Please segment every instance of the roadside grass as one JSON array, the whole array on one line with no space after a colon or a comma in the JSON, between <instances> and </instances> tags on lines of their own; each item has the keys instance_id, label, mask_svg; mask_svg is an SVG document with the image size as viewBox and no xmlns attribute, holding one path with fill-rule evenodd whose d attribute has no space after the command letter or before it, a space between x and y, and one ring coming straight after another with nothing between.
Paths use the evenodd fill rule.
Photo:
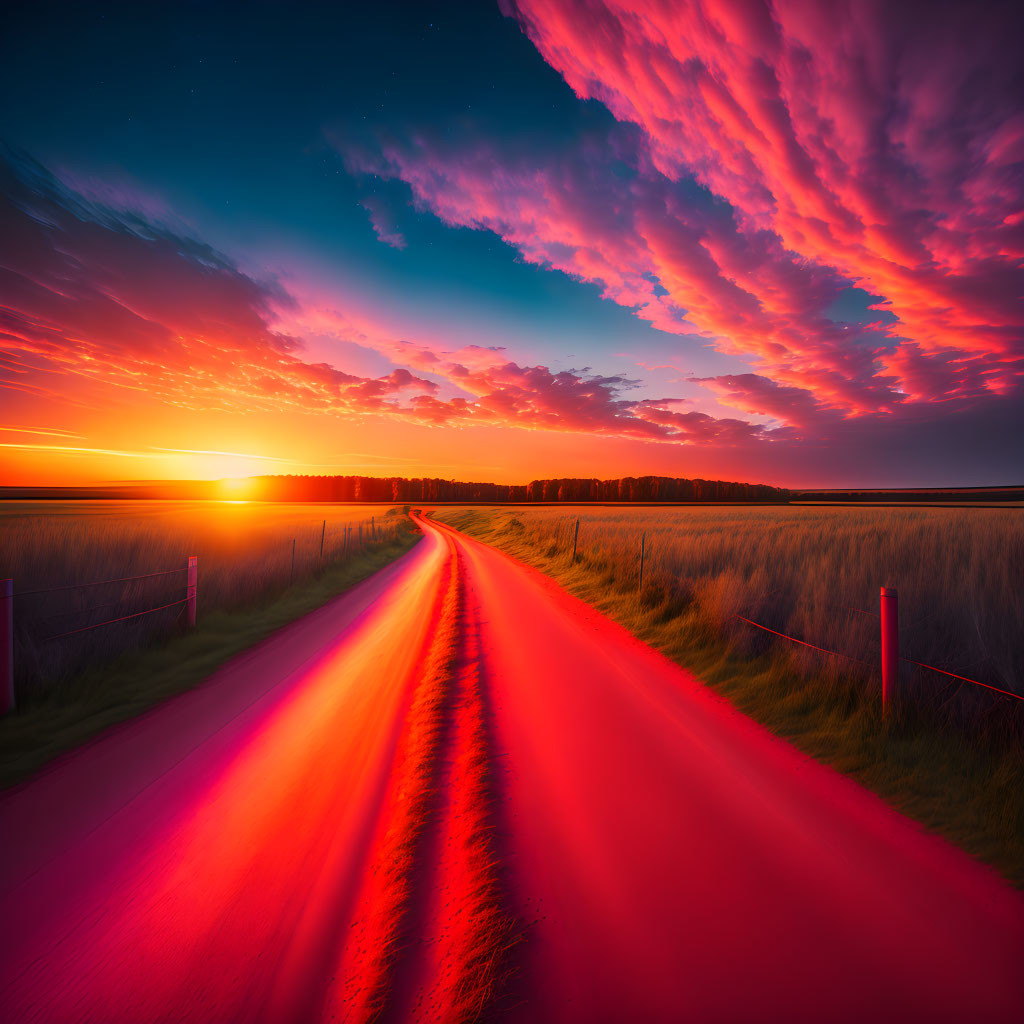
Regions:
<instances>
[{"instance_id":1,"label":"roadside grass","mask_svg":"<svg viewBox=\"0 0 1024 1024\"><path fill-rule=\"evenodd\" d=\"M624 574L621 563L606 550L591 553L582 547L575 564L571 564L571 534L566 548L563 532L555 543L552 533L531 523L532 510L475 509L436 509L433 516L532 565L700 678L742 711L813 758L836 768L883 797L889 804L999 870L1013 885L1024 889L1024 754L1021 711L1006 700L982 715L965 718L926 700L902 699L883 721L878 680L865 672L851 674L783 641L728 628L721 617L721 582L709 577L704 593L692 584L676 589L657 576L638 593L636 574Z\"/></svg>"},{"instance_id":2,"label":"roadside grass","mask_svg":"<svg viewBox=\"0 0 1024 1024\"><path fill-rule=\"evenodd\" d=\"M409 550L420 537L410 529L395 532L390 541L330 565L319 575L299 582L262 600L231 609L216 609L200 616L196 628L140 650L131 651L73 677L65 678L46 690L31 692L17 711L0 720L0 788L6 788L27 778L61 753L74 749L110 726L140 714L164 700L197 685L228 660L359 583Z\"/></svg>"}]
</instances>

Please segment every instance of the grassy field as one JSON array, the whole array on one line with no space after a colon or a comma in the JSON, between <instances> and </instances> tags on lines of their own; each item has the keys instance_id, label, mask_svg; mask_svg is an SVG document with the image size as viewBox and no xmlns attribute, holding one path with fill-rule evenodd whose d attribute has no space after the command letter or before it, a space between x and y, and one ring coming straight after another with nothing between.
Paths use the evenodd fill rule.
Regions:
<instances>
[{"instance_id":1,"label":"grassy field","mask_svg":"<svg viewBox=\"0 0 1024 1024\"><path fill-rule=\"evenodd\" d=\"M1024 885L1024 707L1018 702L905 665L897 704L883 722L878 675L878 595L881 584L900 588L901 649L908 657L1020 692L1024 665L1024 517L1014 510L751 508L438 508L435 516L532 564L711 684L746 712L811 755L851 775L904 811L995 866L1018 885ZM737 613L786 634L865 661L867 666L819 654L743 624ZM645 549L643 588L638 587L641 534ZM577 514L580 522L576 562L571 559Z\"/></svg>"},{"instance_id":2,"label":"grassy field","mask_svg":"<svg viewBox=\"0 0 1024 1024\"><path fill-rule=\"evenodd\" d=\"M5 543L0 575L15 579L15 657L18 712L0 721L0 785L9 785L100 730L198 682L228 658L330 599L408 550L417 538L399 507L371 506L234 504L219 502L90 502L72 503L0 504L0 525ZM191 553L199 557L197 628L184 632L180 607L52 640L51 635L180 599L184 595L185 574L18 598L25 593L182 567ZM325 556L319 558L322 532Z\"/></svg>"}]
</instances>

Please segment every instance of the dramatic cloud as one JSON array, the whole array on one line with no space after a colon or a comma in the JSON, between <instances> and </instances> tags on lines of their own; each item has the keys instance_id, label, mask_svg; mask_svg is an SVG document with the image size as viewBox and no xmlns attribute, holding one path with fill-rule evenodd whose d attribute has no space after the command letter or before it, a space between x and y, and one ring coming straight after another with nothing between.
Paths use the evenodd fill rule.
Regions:
<instances>
[{"instance_id":1,"label":"dramatic cloud","mask_svg":"<svg viewBox=\"0 0 1024 1024\"><path fill-rule=\"evenodd\" d=\"M507 5L545 57L580 97L602 101L621 122L614 130L539 148L535 138L494 138L468 124L381 136L359 146L344 132L328 133L352 173L406 181L416 204L453 225L491 230L517 248L526 260L599 285L604 297L628 307L666 332L703 335L718 349L743 356L775 391L759 400L775 419L821 437L844 417L894 416L913 403L967 404L1020 392L1024 370L1024 202L1024 118L1015 112L1023 89L1015 38L995 15L947 5L842 4L699 2L633 4L579 0L524 0ZM833 312L855 286L878 300L853 320ZM741 411L754 412L749 388L700 381Z\"/></svg>"},{"instance_id":2,"label":"dramatic cloud","mask_svg":"<svg viewBox=\"0 0 1024 1024\"><path fill-rule=\"evenodd\" d=\"M851 412L875 412L900 400L884 380L877 380L876 345L864 342L877 328L854 324L860 342L851 342L850 325L834 323L824 313L848 285L834 270L808 263L785 249L771 231L743 231L731 208L695 186L681 187L652 168L636 150L636 133L623 131L578 147L540 155L517 147L418 134L403 140L383 140L377 149L357 148L336 140L352 172L406 180L417 203L434 211L449 224L490 229L518 248L527 260L599 284L605 297L636 310L663 330L679 333L703 332L722 349L754 356L778 373L789 374Z\"/></svg>"},{"instance_id":3,"label":"dramatic cloud","mask_svg":"<svg viewBox=\"0 0 1024 1024\"><path fill-rule=\"evenodd\" d=\"M37 166L25 160L0 164L0 386L62 401L77 401L84 381L199 411L304 410L356 415L375 414L430 424L486 424L688 443L709 440L725 444L772 435L760 428L734 421L672 411L673 401L632 401L622 396L636 384L621 377L517 365L500 349L472 346L453 352L357 331L342 313L303 308L277 283L256 281L207 245L167 230L137 214L119 212L70 191ZM396 366L378 377L354 376L324 362L305 362L302 338L276 328L285 319L373 346Z\"/></svg>"},{"instance_id":4,"label":"dramatic cloud","mask_svg":"<svg viewBox=\"0 0 1024 1024\"><path fill-rule=\"evenodd\" d=\"M437 386L402 371L374 381L356 377L324 364L303 362L300 341L271 329L277 309L290 307L294 301L273 283L258 282L240 272L227 258L199 242L175 234L135 215L116 213L67 190L36 165L24 161L0 165L0 328L2 381L6 387L74 401L83 381L126 389L195 410L291 407L374 411L389 397L411 390L431 392Z\"/></svg>"},{"instance_id":5,"label":"dramatic cloud","mask_svg":"<svg viewBox=\"0 0 1024 1024\"><path fill-rule=\"evenodd\" d=\"M957 2L842 2L819 4L798 0L687 0L641 3L606 0L503 0L545 57L580 97L599 99L621 120L640 126L651 161L669 178L691 176L731 204L745 227L769 229L787 249L836 271L878 296L899 319L890 332L915 344L913 360L897 349L879 355L882 369L910 382L907 394L944 398L945 391L918 390L911 381L1006 391L1022 374L1024 215L1024 66L1019 59L1022 18L1013 4L967 5ZM958 363L953 375L915 371L934 358L939 364Z\"/></svg>"}]
</instances>

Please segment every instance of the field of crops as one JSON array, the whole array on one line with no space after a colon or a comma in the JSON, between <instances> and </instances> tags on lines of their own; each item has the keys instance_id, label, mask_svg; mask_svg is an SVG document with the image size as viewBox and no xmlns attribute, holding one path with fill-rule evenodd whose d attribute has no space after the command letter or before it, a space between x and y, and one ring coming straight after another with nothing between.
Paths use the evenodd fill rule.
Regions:
<instances>
[{"instance_id":1,"label":"field of crops","mask_svg":"<svg viewBox=\"0 0 1024 1024\"><path fill-rule=\"evenodd\" d=\"M197 622L215 611L230 611L268 599L328 568L393 544L407 519L385 505L273 504L238 502L85 501L81 502L7 502L0 505L0 531L3 537L0 577L13 577L15 595L15 672L20 697L29 697L118 655L138 649L180 628L183 605L107 625L100 624L183 599L187 575L182 571L140 580L83 587L77 585L184 569L190 554L198 557Z\"/></svg>"},{"instance_id":2,"label":"field of crops","mask_svg":"<svg viewBox=\"0 0 1024 1024\"><path fill-rule=\"evenodd\" d=\"M496 543L568 582L594 582L614 597L619 611L651 611L664 620L687 613L742 652L774 652L799 673L860 675L866 686L878 685L880 586L899 589L901 655L1015 692L1024 691L1024 515L1016 509L802 508L784 507L580 508L438 509L437 517ZM939 705L989 709L991 695L953 679L903 664L901 687ZM830 657L775 637L741 622L739 615L772 629L849 657ZM577 517L579 521L576 565L571 564ZM639 589L641 540L644 548L643 590Z\"/></svg>"}]
</instances>

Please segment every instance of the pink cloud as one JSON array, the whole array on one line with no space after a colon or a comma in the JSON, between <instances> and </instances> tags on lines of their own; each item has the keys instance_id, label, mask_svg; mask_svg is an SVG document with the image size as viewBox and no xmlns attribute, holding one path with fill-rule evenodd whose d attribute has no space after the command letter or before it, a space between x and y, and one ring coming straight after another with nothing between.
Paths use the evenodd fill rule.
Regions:
<instances>
[{"instance_id":1,"label":"pink cloud","mask_svg":"<svg viewBox=\"0 0 1024 1024\"><path fill-rule=\"evenodd\" d=\"M1001 391L1019 384L1022 313L1024 115L1018 109L1024 85L1019 57L1020 23L1011 5L841 3L813 4L798 0L682 0L673 4L607 0L503 0L540 51L580 97L600 100L619 120L639 125L650 160L669 178L691 175L733 206L744 227L769 230L787 250L836 271L873 294L882 294L899 320L890 333L911 340L924 360L954 351L975 365L966 376ZM900 370L905 359L888 359L884 371Z\"/></svg>"},{"instance_id":2,"label":"pink cloud","mask_svg":"<svg viewBox=\"0 0 1024 1024\"><path fill-rule=\"evenodd\" d=\"M385 202L375 195L367 195L359 202L368 213L375 233L380 241L394 248L401 250L406 248L407 242L404 236L395 225L394 213Z\"/></svg>"},{"instance_id":3,"label":"pink cloud","mask_svg":"<svg viewBox=\"0 0 1024 1024\"><path fill-rule=\"evenodd\" d=\"M643 163L643 154L633 154L640 166L631 178L594 156L610 149L616 158L628 154L627 135L544 156L475 140L461 143L420 133L403 140L385 139L377 150L354 150L339 143L352 172L401 179L411 186L415 203L434 212L449 224L491 230L518 248L527 260L600 285L604 297L633 309L660 329L679 334L702 333L719 349L754 358L766 373L783 375L820 392L822 399L855 414L878 412L899 401L888 380L878 377L877 344L852 344L848 326L832 322L823 312L848 285L835 271L786 250L776 235L763 228L745 228L731 207L706 195L684 196L677 184ZM880 328L854 325L862 339Z\"/></svg>"},{"instance_id":4,"label":"pink cloud","mask_svg":"<svg viewBox=\"0 0 1024 1024\"><path fill-rule=\"evenodd\" d=\"M1024 343L1023 120L1015 107L1022 88L1014 38L993 12L968 13L960 5L809 5L798 0L635 4L608 0L509 0L506 7L579 96L604 102L622 124L604 137L592 135L540 153L531 140L491 141L469 128L382 137L374 147L354 147L345 137L334 140L353 174L404 180L416 205L453 225L495 231L531 262L598 285L604 298L629 307L664 332L704 335L717 349L742 356L796 402L789 415L777 400L775 416L795 425L806 412L798 395L811 391L817 406L848 417L889 416L909 403L977 399L1019 392ZM859 324L836 321L827 311L851 284L877 296L888 318ZM738 391L711 389L746 406Z\"/></svg>"},{"instance_id":5,"label":"pink cloud","mask_svg":"<svg viewBox=\"0 0 1024 1024\"><path fill-rule=\"evenodd\" d=\"M53 403L131 392L136 400L187 406L192 411L306 410L353 416L375 415L428 424L482 424L686 443L713 437L726 444L741 436L730 420L718 429L711 417L669 415L666 403L628 399L633 382L620 378L516 364L499 348L472 345L452 350L427 342L393 339L325 304L305 307L274 281L256 281L206 244L101 206L87 206L38 167L0 163L0 386L26 392ZM344 372L325 361L308 361L301 334L281 331L281 322L301 331L304 324L379 351L396 365L390 372L372 377ZM745 438L770 437L759 428L749 427Z\"/></svg>"}]
</instances>

